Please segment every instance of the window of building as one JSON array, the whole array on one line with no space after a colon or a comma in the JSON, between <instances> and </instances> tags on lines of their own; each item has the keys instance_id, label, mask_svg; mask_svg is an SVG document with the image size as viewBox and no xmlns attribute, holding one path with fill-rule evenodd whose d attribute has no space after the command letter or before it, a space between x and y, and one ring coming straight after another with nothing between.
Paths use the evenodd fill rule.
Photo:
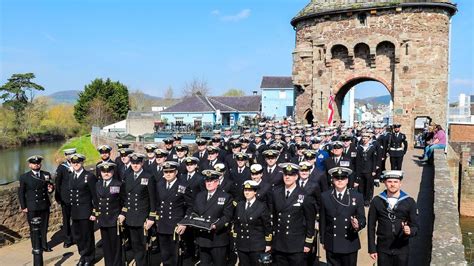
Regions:
<instances>
[{"instance_id":1,"label":"window of building","mask_svg":"<svg viewBox=\"0 0 474 266\"><path fill-rule=\"evenodd\" d=\"M175 121L176 126L180 126L184 125L183 117L177 117L176 116Z\"/></svg>"},{"instance_id":2,"label":"window of building","mask_svg":"<svg viewBox=\"0 0 474 266\"><path fill-rule=\"evenodd\" d=\"M358 19L361 26L366 26L367 24L367 14L365 13L359 13L357 16Z\"/></svg>"},{"instance_id":3,"label":"window of building","mask_svg":"<svg viewBox=\"0 0 474 266\"><path fill-rule=\"evenodd\" d=\"M286 91L284 90L280 90L279 93L279 98L282 99L286 99Z\"/></svg>"}]
</instances>

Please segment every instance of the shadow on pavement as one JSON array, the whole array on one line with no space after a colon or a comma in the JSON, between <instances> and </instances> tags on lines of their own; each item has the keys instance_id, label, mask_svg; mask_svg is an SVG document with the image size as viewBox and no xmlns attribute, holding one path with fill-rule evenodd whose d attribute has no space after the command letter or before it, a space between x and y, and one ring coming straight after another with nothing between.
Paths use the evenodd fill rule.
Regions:
<instances>
[{"instance_id":1,"label":"shadow on pavement","mask_svg":"<svg viewBox=\"0 0 474 266\"><path fill-rule=\"evenodd\" d=\"M409 265L417 266L430 265L432 242L434 215L433 205L434 199L434 166L431 164L424 164L422 174L419 190L418 197L416 201L418 209L419 229L418 234L410 244L410 258ZM418 164L420 161L413 160Z\"/></svg>"}]
</instances>

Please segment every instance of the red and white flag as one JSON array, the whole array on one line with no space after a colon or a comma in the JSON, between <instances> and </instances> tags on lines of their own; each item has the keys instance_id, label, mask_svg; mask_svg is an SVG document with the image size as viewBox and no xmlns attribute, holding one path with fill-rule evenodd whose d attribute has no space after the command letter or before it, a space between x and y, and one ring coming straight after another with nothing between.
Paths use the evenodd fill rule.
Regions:
<instances>
[{"instance_id":1,"label":"red and white flag","mask_svg":"<svg viewBox=\"0 0 474 266\"><path fill-rule=\"evenodd\" d=\"M328 120L327 122L329 126L331 126L333 122L334 109L333 107L334 97L332 93L331 94L329 97L328 108Z\"/></svg>"}]
</instances>

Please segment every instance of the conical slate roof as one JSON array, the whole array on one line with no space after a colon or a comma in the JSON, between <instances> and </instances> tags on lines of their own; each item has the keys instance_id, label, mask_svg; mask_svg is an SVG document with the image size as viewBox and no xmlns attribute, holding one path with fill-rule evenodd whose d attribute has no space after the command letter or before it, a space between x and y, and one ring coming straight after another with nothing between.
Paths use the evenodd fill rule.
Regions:
<instances>
[{"instance_id":1,"label":"conical slate roof","mask_svg":"<svg viewBox=\"0 0 474 266\"><path fill-rule=\"evenodd\" d=\"M337 13L359 10L378 8L388 8L400 6L400 7L417 6L423 5L426 6L441 6L450 9L451 14L456 13L456 5L449 0L364 0L313 0L305 7L292 19L291 23L294 27L299 21L316 16Z\"/></svg>"}]
</instances>

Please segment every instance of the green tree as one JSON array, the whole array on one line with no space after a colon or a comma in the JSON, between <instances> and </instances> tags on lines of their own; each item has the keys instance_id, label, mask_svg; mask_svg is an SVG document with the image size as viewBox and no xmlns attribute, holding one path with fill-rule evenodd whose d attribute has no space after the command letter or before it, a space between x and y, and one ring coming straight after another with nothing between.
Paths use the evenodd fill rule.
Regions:
<instances>
[{"instance_id":1,"label":"green tree","mask_svg":"<svg viewBox=\"0 0 474 266\"><path fill-rule=\"evenodd\" d=\"M118 121L126 118L127 113L130 109L129 102L129 95L128 88L124 85L117 81L115 83L109 79L105 80L105 82L101 79L96 79L89 84L85 86L84 91L79 94L79 98L74 108L74 116L79 123L85 124L89 121L98 121L94 119L87 119L90 114L92 100L98 99L106 105L106 109L111 111L111 121Z\"/></svg>"},{"instance_id":2,"label":"green tree","mask_svg":"<svg viewBox=\"0 0 474 266\"><path fill-rule=\"evenodd\" d=\"M17 133L24 133L25 128L24 125L24 112L30 102L33 98L34 94L34 90L45 90L42 86L30 81L36 77L33 73L25 73L23 74L14 74L9 78L7 83L0 87L0 92L2 92L0 99L4 100L3 105L4 107L9 108L14 111L15 117L15 126L13 130ZM30 97L29 99L26 92L30 92Z\"/></svg>"},{"instance_id":3,"label":"green tree","mask_svg":"<svg viewBox=\"0 0 474 266\"><path fill-rule=\"evenodd\" d=\"M222 96L232 96L230 97L244 96L245 94L245 92L240 89L229 89L229 90L225 92Z\"/></svg>"}]
</instances>

